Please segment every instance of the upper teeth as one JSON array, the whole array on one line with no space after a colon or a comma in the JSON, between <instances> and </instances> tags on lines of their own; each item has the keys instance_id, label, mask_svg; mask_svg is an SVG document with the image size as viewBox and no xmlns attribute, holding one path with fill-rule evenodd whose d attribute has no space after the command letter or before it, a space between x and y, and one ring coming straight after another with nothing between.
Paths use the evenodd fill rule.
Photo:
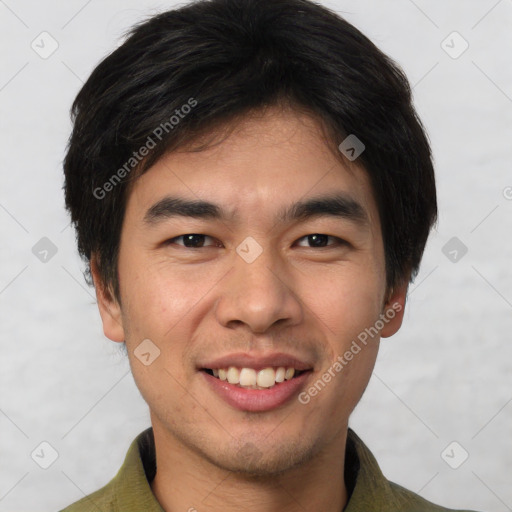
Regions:
<instances>
[{"instance_id":1,"label":"upper teeth","mask_svg":"<svg viewBox=\"0 0 512 512\"><path fill-rule=\"evenodd\" d=\"M292 367L287 368L283 367L274 368L270 367L265 368L258 371L252 368L238 368L232 366L224 369L213 369L213 374L221 380L227 381L231 384L237 384L243 387L265 388L269 388L273 386L277 383L292 379L296 370Z\"/></svg>"}]
</instances>

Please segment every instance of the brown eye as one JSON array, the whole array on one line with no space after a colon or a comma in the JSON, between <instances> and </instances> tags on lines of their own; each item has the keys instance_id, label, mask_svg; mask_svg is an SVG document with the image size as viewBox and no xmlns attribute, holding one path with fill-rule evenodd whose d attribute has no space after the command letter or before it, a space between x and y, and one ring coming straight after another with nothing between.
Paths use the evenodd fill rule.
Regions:
<instances>
[{"instance_id":1,"label":"brown eye","mask_svg":"<svg viewBox=\"0 0 512 512\"><path fill-rule=\"evenodd\" d=\"M322 234L310 234L300 239L298 245L300 246L304 246L302 242L306 242L308 247L317 248L328 247L337 245L341 245L345 243L342 239L333 236ZM333 243L329 243L330 239Z\"/></svg>"},{"instance_id":2,"label":"brown eye","mask_svg":"<svg viewBox=\"0 0 512 512\"><path fill-rule=\"evenodd\" d=\"M171 244L174 243L178 245L182 245L187 248L199 248L211 246L216 244L215 242L205 245L206 239L213 240L212 238L206 235L200 234L194 234L192 233L179 236L172 239L167 243ZM182 243L177 242L182 240Z\"/></svg>"},{"instance_id":3,"label":"brown eye","mask_svg":"<svg viewBox=\"0 0 512 512\"><path fill-rule=\"evenodd\" d=\"M314 247L323 247L327 246L329 240L329 236L320 234L315 234L311 235L308 235L308 243L309 243Z\"/></svg>"}]
</instances>

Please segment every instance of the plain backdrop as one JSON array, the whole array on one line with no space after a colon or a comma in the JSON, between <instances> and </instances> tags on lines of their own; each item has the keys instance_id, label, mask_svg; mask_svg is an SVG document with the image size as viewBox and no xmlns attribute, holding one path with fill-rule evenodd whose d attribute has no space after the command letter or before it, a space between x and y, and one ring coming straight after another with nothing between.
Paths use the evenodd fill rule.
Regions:
<instances>
[{"instance_id":1,"label":"plain backdrop","mask_svg":"<svg viewBox=\"0 0 512 512\"><path fill-rule=\"evenodd\" d=\"M322 2L343 15L403 67L414 89L415 104L429 134L435 156L440 216L427 248L419 276L411 286L404 325L398 334L382 342L376 368L367 390L350 423L374 453L386 476L430 500L452 507L501 512L512 510L512 231L512 0L335 0ZM149 424L148 410L133 382L126 359L118 347L103 336L93 291L83 282L83 265L76 253L74 234L63 206L62 161L70 129L69 108L80 86L100 60L122 42L122 34L135 22L177 4L170 1L132 0L71 0L65 1L0 0L0 223L1 227L0 304L0 511L55 511L104 485L115 475L133 438ZM42 262L39 243L49 251Z\"/></svg>"}]
</instances>

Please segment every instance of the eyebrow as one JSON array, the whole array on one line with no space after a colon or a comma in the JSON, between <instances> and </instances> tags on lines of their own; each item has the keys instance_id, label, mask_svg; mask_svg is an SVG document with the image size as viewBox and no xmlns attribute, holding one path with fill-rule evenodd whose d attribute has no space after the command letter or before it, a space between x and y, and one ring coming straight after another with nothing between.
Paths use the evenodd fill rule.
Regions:
<instances>
[{"instance_id":1,"label":"eyebrow","mask_svg":"<svg viewBox=\"0 0 512 512\"><path fill-rule=\"evenodd\" d=\"M344 193L338 193L332 195L316 197L294 203L280 211L277 216L277 221L284 222L303 221L319 217L335 217L347 219L361 225L369 224L368 214L361 204L351 197ZM209 220L221 220L225 221L237 215L230 215L220 206L213 203L201 200L190 200L178 197L166 196L150 207L144 215L144 222L149 225L153 225L168 219L178 217L186 217Z\"/></svg>"},{"instance_id":2,"label":"eyebrow","mask_svg":"<svg viewBox=\"0 0 512 512\"><path fill-rule=\"evenodd\" d=\"M166 196L157 202L146 211L144 218L144 222L151 225L170 218L177 217L188 217L202 219L222 219L227 216L220 207L212 203L200 200L189 200L177 197Z\"/></svg>"},{"instance_id":3,"label":"eyebrow","mask_svg":"<svg viewBox=\"0 0 512 512\"><path fill-rule=\"evenodd\" d=\"M351 197L345 194L340 193L332 195L319 197L297 202L286 208L278 215L278 219L283 222L288 222L301 220L303 221L318 217L335 217L347 219L362 225L369 224L369 218L367 213L361 204Z\"/></svg>"}]
</instances>

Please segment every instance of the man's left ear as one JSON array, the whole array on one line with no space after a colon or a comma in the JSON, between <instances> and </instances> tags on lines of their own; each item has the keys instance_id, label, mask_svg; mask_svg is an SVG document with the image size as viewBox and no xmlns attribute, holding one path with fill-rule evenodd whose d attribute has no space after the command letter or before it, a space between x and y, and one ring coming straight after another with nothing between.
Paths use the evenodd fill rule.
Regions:
<instances>
[{"instance_id":1,"label":"man's left ear","mask_svg":"<svg viewBox=\"0 0 512 512\"><path fill-rule=\"evenodd\" d=\"M405 308L408 285L408 281L407 278L404 282L392 288L389 293L388 298L383 308L382 314L384 315L383 321L385 324L381 332L381 337L384 338L394 335L400 328L403 320Z\"/></svg>"}]
</instances>

